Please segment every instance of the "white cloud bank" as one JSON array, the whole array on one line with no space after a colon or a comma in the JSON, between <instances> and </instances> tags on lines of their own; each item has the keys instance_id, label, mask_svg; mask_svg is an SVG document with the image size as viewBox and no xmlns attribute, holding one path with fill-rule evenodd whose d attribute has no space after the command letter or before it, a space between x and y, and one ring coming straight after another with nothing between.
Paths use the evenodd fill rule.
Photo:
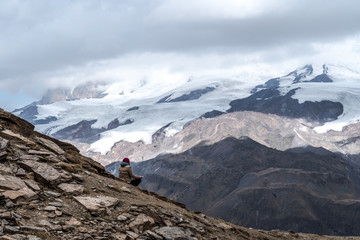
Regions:
<instances>
[{"instance_id":1,"label":"white cloud bank","mask_svg":"<svg viewBox=\"0 0 360 240\"><path fill-rule=\"evenodd\" d=\"M341 63L359 69L360 37L360 2L356 0L251 0L195 0L191 1L171 0L132 0L116 1L80 0L76 1L64 0L45 1L31 0L0 1L0 27L3 31L0 38L0 105L9 108L13 102L1 92L13 92L16 97L20 94L37 98L49 87L70 86L90 80L111 81L130 81L155 77L160 73L167 72L162 76L187 78L195 75L228 74L236 74L240 72L256 77L256 68L264 68L260 71L264 79L284 74L305 63L320 62ZM165 77L160 81L166 81Z\"/></svg>"}]
</instances>

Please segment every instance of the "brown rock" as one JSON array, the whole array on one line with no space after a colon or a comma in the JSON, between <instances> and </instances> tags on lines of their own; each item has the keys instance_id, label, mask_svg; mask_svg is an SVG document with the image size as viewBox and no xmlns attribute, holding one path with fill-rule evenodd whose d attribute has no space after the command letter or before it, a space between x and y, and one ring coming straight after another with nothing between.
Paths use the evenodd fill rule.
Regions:
<instances>
[{"instance_id":1,"label":"brown rock","mask_svg":"<svg viewBox=\"0 0 360 240\"><path fill-rule=\"evenodd\" d=\"M83 193L84 191L84 187L82 185L76 184L71 184L63 183L59 185L58 184L58 189L59 188L66 193L72 194L75 195L79 195Z\"/></svg>"},{"instance_id":2,"label":"brown rock","mask_svg":"<svg viewBox=\"0 0 360 240\"><path fill-rule=\"evenodd\" d=\"M71 226L79 226L83 224L75 218L73 217L68 221L67 220L66 225Z\"/></svg>"},{"instance_id":3,"label":"brown rock","mask_svg":"<svg viewBox=\"0 0 360 240\"><path fill-rule=\"evenodd\" d=\"M41 189L37 183L33 180L32 179L28 179L24 181L28 187L29 187L33 190L36 191L40 191Z\"/></svg>"},{"instance_id":4,"label":"brown rock","mask_svg":"<svg viewBox=\"0 0 360 240\"><path fill-rule=\"evenodd\" d=\"M51 184L57 184L61 182L62 181L60 173L54 168L49 165L45 163L30 160L26 160L24 161L20 161L18 164L28 171L30 171L34 172L35 176Z\"/></svg>"},{"instance_id":5,"label":"brown rock","mask_svg":"<svg viewBox=\"0 0 360 240\"><path fill-rule=\"evenodd\" d=\"M135 219L135 220L130 223L129 226L134 232L135 230L136 229L140 229L138 230L143 231L150 230L155 224L155 223L154 219L150 217L145 215L146 214L139 214Z\"/></svg>"},{"instance_id":6,"label":"brown rock","mask_svg":"<svg viewBox=\"0 0 360 240\"><path fill-rule=\"evenodd\" d=\"M10 199L11 200L17 200L21 198L25 198L27 200L33 200L38 198L38 195L30 189L27 187L21 189L16 191L14 190L10 190L3 192L3 195Z\"/></svg>"},{"instance_id":7,"label":"brown rock","mask_svg":"<svg viewBox=\"0 0 360 240\"><path fill-rule=\"evenodd\" d=\"M0 188L4 189L13 190L18 190L22 188L26 188L27 186L20 178L12 176L6 175L0 175Z\"/></svg>"},{"instance_id":8,"label":"brown rock","mask_svg":"<svg viewBox=\"0 0 360 240\"><path fill-rule=\"evenodd\" d=\"M91 196L83 197L79 197L81 196L73 198L77 201L84 207L88 210L91 211L105 211L105 208L111 207L117 205L120 201L119 199L111 197L106 196L90 197Z\"/></svg>"},{"instance_id":9,"label":"brown rock","mask_svg":"<svg viewBox=\"0 0 360 240\"><path fill-rule=\"evenodd\" d=\"M53 151L58 154L65 154L65 151L63 150L56 144L52 141L41 137L37 137L35 138L36 142L37 142L45 146L46 147L47 147Z\"/></svg>"}]
</instances>

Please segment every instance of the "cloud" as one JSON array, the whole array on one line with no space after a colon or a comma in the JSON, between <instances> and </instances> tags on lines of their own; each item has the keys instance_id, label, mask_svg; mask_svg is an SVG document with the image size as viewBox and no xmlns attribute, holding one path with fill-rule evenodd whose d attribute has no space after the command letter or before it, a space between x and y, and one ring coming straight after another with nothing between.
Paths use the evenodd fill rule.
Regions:
<instances>
[{"instance_id":1,"label":"cloud","mask_svg":"<svg viewBox=\"0 0 360 240\"><path fill-rule=\"evenodd\" d=\"M110 0L106 1L90 0L80 0L76 1L64 0L45 1L39 0L0 1L0 27L2 31L0 39L0 89L26 92L37 95L43 89L95 79L114 81L130 77L131 72L140 71L145 75L157 69L165 69L185 75L200 74L213 71L222 72L233 69L241 65L246 66L250 64L276 64L283 61L295 63L308 59L315 55L325 57L321 52L327 52L329 48L338 53L339 51L327 46L338 45L347 50L341 54L359 50L358 46L360 31L359 1L355 0L270 0L194 0L190 2L178 0ZM335 54L327 54L327 58L336 58ZM133 74L139 78L145 77Z\"/></svg>"}]
</instances>

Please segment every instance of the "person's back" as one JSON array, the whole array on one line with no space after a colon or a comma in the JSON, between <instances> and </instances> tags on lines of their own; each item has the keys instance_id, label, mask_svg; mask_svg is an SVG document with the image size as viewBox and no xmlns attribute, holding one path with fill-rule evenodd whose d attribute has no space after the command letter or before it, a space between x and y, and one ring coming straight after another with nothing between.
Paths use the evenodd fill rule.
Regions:
<instances>
[{"instance_id":1,"label":"person's back","mask_svg":"<svg viewBox=\"0 0 360 240\"><path fill-rule=\"evenodd\" d=\"M119 168L119 178L126 182L136 186L141 182L141 176L138 176L134 175L130 165L130 161L128 158L124 158Z\"/></svg>"}]
</instances>

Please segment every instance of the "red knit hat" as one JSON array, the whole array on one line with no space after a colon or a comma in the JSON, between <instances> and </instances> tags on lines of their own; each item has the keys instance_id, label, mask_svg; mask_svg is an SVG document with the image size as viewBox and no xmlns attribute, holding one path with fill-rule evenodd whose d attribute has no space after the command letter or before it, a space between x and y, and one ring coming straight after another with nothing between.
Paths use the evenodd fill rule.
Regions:
<instances>
[{"instance_id":1,"label":"red knit hat","mask_svg":"<svg viewBox=\"0 0 360 240\"><path fill-rule=\"evenodd\" d=\"M130 162L129 158L125 158L124 157L123 162L130 163Z\"/></svg>"}]
</instances>

